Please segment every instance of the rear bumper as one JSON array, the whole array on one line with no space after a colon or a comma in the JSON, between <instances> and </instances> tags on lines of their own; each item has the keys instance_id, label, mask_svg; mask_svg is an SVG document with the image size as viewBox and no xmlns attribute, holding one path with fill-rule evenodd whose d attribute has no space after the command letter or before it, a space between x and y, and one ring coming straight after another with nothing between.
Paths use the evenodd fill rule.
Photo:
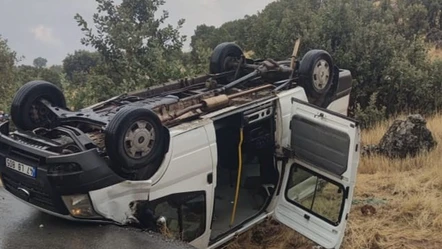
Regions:
<instances>
[{"instance_id":1,"label":"rear bumper","mask_svg":"<svg viewBox=\"0 0 442 249\"><path fill-rule=\"evenodd\" d=\"M67 155L61 155L40 149L36 146L26 144L15 140L9 136L9 122L0 124L0 171L2 181L6 190L15 196L28 203L50 212L64 216L69 215L68 211L62 200L61 196L65 195L80 194L87 194L91 191L107 187L118 183L124 180L113 172L108 166L106 161L100 156L97 150L93 149L78 153ZM37 171L35 178L28 176L6 167L5 158L8 158L35 167ZM48 171L49 167L68 165L69 164L75 164L81 167L81 170L67 173L51 173Z\"/></svg>"}]
</instances>

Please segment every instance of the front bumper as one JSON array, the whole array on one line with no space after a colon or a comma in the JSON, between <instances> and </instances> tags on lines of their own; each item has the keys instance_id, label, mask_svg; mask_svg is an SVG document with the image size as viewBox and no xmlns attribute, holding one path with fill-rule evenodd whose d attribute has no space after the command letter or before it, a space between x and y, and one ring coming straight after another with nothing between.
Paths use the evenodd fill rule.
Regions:
<instances>
[{"instance_id":1,"label":"front bumper","mask_svg":"<svg viewBox=\"0 0 442 249\"><path fill-rule=\"evenodd\" d=\"M54 213L64 216L70 215L61 197L65 195L82 194L87 194L91 191L107 187L118 183L124 180L112 171L108 166L106 161L101 157L96 149L89 150L78 153L66 155L61 155L44 150L32 145L23 143L14 139L9 136L9 122L0 123L0 169L1 179L6 190L15 196L32 205L48 211ZM6 167L6 158L8 158L35 167L37 171L36 178L28 176ZM73 172L51 174L48 170L49 167L68 164L76 164L80 166L81 170Z\"/></svg>"}]
</instances>

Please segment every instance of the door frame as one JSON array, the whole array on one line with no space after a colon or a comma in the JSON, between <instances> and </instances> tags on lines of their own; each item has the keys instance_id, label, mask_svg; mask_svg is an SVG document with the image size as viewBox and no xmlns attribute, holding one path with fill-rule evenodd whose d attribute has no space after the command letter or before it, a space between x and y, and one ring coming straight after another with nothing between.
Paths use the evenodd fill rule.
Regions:
<instances>
[{"instance_id":1,"label":"door frame","mask_svg":"<svg viewBox=\"0 0 442 249\"><path fill-rule=\"evenodd\" d=\"M276 161L274 156L274 162L275 168L278 172L278 180L275 184L275 191L266 201L262 207L256 213L245 220L244 221L221 234L212 240L209 240L208 248L217 248L222 245L230 242L238 236L252 228L258 223L263 222L273 214L267 212L268 208L272 202L278 186L282 179L282 176L276 166L277 161ZM255 101L229 111L220 113L217 116L211 116L214 126L216 121L226 118L232 115L242 115L246 112L267 104L270 103L273 109L272 122L274 143L277 144L277 139L276 135L277 125L276 116L278 103L276 97L272 96L272 97ZM215 157L216 163L214 166L213 192L214 194L211 217L213 218L215 207L215 193L217 169L217 160ZM213 221L209 228L211 230Z\"/></svg>"}]
</instances>

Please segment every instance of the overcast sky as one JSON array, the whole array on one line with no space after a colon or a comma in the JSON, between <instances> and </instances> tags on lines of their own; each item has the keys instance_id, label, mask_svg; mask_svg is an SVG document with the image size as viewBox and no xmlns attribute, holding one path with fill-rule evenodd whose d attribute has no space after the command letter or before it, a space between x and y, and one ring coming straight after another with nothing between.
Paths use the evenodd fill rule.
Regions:
<instances>
[{"instance_id":1,"label":"overcast sky","mask_svg":"<svg viewBox=\"0 0 442 249\"><path fill-rule=\"evenodd\" d=\"M27 57L19 64L32 64L33 59L40 56L48 59L48 65L59 64L67 54L77 49L89 49L80 44L82 34L73 17L76 13L80 13L85 19L90 20L96 9L96 4L94 0L0 0L0 35L8 40L9 46L21 56ZM219 26L224 22L241 18L248 14L254 14L263 9L266 5L275 0L167 0L164 8L168 10L170 15L168 21L175 26L180 17L187 20L180 32L188 36L186 48L197 25L203 24Z\"/></svg>"}]
</instances>

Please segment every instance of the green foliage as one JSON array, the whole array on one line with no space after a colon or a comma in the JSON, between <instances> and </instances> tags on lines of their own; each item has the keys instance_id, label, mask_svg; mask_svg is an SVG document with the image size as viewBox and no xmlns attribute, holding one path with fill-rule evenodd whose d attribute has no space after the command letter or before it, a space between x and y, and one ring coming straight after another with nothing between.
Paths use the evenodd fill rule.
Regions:
<instances>
[{"instance_id":1,"label":"green foliage","mask_svg":"<svg viewBox=\"0 0 442 249\"><path fill-rule=\"evenodd\" d=\"M230 36L227 31L221 28L218 30L213 26L208 26L204 24L196 26L195 34L191 37L191 41L190 46L194 52L197 48L197 44L204 44L204 46L208 48L213 49L218 45L220 40L230 40L230 38L225 36Z\"/></svg>"},{"instance_id":2,"label":"green foliage","mask_svg":"<svg viewBox=\"0 0 442 249\"><path fill-rule=\"evenodd\" d=\"M188 71L187 72L188 75L194 75L206 73L209 67L209 63L211 52L212 54L212 49L208 48L204 42L200 40L195 40L197 41L194 41L192 53L188 59L183 58L183 62L184 62Z\"/></svg>"},{"instance_id":3,"label":"green foliage","mask_svg":"<svg viewBox=\"0 0 442 249\"><path fill-rule=\"evenodd\" d=\"M87 77L93 70L98 65L103 62L101 56L98 52L91 52L84 50L77 50L72 54L68 54L66 58L63 61L63 71L66 75L67 79L76 85L81 85L87 81Z\"/></svg>"},{"instance_id":4,"label":"green foliage","mask_svg":"<svg viewBox=\"0 0 442 249\"><path fill-rule=\"evenodd\" d=\"M370 99L368 105L365 109L362 109L358 103L355 112L355 118L362 123L362 128L368 128L382 121L386 118L386 108L384 107L380 107L377 103L377 93L373 93L370 97Z\"/></svg>"},{"instance_id":5,"label":"green foliage","mask_svg":"<svg viewBox=\"0 0 442 249\"><path fill-rule=\"evenodd\" d=\"M17 67L16 68L16 80L20 86L30 81L37 80L42 80L50 82L56 85L61 88L62 88L60 74L50 69L44 68L38 68L30 66L25 65L21 65Z\"/></svg>"},{"instance_id":6,"label":"green foliage","mask_svg":"<svg viewBox=\"0 0 442 249\"><path fill-rule=\"evenodd\" d=\"M83 86L79 88L76 84L69 83L65 84L64 89L65 95L68 102L68 106L73 109L80 109L91 105L104 100L113 96L119 95L118 90L112 87L113 83L109 77L102 75L97 75L91 74L87 79Z\"/></svg>"},{"instance_id":7,"label":"green foliage","mask_svg":"<svg viewBox=\"0 0 442 249\"><path fill-rule=\"evenodd\" d=\"M156 19L155 15L165 0L124 0L120 5L116 5L112 0L96 0L98 4L97 12L93 17L95 32L78 13L75 18L85 35L81 41L85 45L91 46L97 50L102 57L106 68L114 72L107 75L112 79L114 86L124 91L132 90L137 88L149 86L179 75L179 70L170 62L176 60L181 54L181 50L185 37L180 36L178 29L184 24L184 20L180 20L176 28L171 25L159 26L164 25L169 13L165 10L160 17Z\"/></svg>"},{"instance_id":8,"label":"green foliage","mask_svg":"<svg viewBox=\"0 0 442 249\"><path fill-rule=\"evenodd\" d=\"M63 66L61 65L51 65L53 66L49 67L49 71L50 70L55 73L60 74L64 73L63 72Z\"/></svg>"},{"instance_id":9,"label":"green foliage","mask_svg":"<svg viewBox=\"0 0 442 249\"><path fill-rule=\"evenodd\" d=\"M330 52L338 66L350 70L354 78L354 82L350 104L350 114L358 117L368 126L386 117L402 112L414 112L429 113L441 108L442 97L440 75L441 63L434 63L428 60L428 41L440 42L442 46L442 0L369 1L357 0L300 0L296 1L280 0L270 4L261 12L256 15L224 24L219 29L200 26L192 38L192 42L199 40L208 47L224 42L226 38L239 44L247 51L251 50L260 58L271 57L281 59L290 57L296 38L302 38L300 52L301 56L311 49L324 49Z\"/></svg>"},{"instance_id":10,"label":"green foliage","mask_svg":"<svg viewBox=\"0 0 442 249\"><path fill-rule=\"evenodd\" d=\"M14 64L16 63L17 59L16 53L9 48L7 41L0 36L0 110L7 111L9 110L9 104L12 98L13 94L17 87L16 81L15 76L16 78Z\"/></svg>"},{"instance_id":11,"label":"green foliage","mask_svg":"<svg viewBox=\"0 0 442 249\"><path fill-rule=\"evenodd\" d=\"M47 59L40 57L36 58L33 61L33 65L38 68L42 68L46 67L47 63Z\"/></svg>"}]
</instances>

